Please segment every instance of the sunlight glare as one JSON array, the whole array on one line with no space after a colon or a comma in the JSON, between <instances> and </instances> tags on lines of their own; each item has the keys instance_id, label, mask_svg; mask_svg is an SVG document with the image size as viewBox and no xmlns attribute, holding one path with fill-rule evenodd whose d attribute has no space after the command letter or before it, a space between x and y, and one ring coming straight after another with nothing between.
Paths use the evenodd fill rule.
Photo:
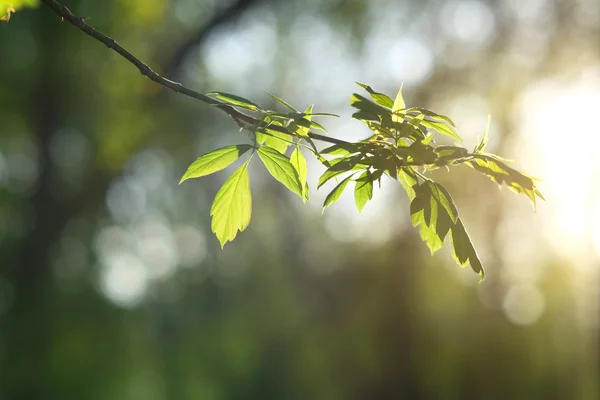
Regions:
<instances>
[{"instance_id":1,"label":"sunlight glare","mask_svg":"<svg viewBox=\"0 0 600 400\"><path fill-rule=\"evenodd\" d=\"M527 161L533 174L543 179L539 186L547 200L546 209L552 214L545 219L550 225L546 230L550 242L565 255L583 254L593 249L600 250L600 230L596 228L600 211L599 203L600 187L597 182L600 177L600 163L595 152L600 144L600 134L594 121L600 107L600 73L583 74L579 81L566 85L557 80L536 84L526 90L519 107L522 113L521 136L526 145L521 148L522 153L518 158Z\"/></svg>"}]
</instances>

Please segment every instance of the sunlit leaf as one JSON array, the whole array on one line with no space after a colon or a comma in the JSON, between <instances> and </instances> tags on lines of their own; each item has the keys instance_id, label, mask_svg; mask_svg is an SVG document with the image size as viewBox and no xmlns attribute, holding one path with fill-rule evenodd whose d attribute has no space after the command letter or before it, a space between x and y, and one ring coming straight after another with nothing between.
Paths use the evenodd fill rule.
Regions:
<instances>
[{"instance_id":1,"label":"sunlit leaf","mask_svg":"<svg viewBox=\"0 0 600 400\"><path fill-rule=\"evenodd\" d=\"M330 205L338 201L346 187L352 176L353 175L350 175L339 183L327 196L324 202L323 209L324 209Z\"/></svg>"},{"instance_id":2,"label":"sunlit leaf","mask_svg":"<svg viewBox=\"0 0 600 400\"><path fill-rule=\"evenodd\" d=\"M455 225L451 229L451 239L453 246L453 256L459 265L464 267L469 263L472 269L481 276L481 280L483 280L485 276L485 272L475 249L460 219L458 219Z\"/></svg>"},{"instance_id":3,"label":"sunlit leaf","mask_svg":"<svg viewBox=\"0 0 600 400\"><path fill-rule=\"evenodd\" d=\"M486 146L488 142L488 138L491 122L491 115L488 115L488 119L486 129L482 138L476 145L474 151L474 153L480 153L484 151Z\"/></svg>"},{"instance_id":4,"label":"sunlit leaf","mask_svg":"<svg viewBox=\"0 0 600 400\"><path fill-rule=\"evenodd\" d=\"M287 149L290 144L290 136L285 134L286 133L279 132L273 129L265 128L265 133L257 132L257 142L266 144L269 147L274 149L283 154L285 153ZM273 125L279 125L279 122L274 122Z\"/></svg>"},{"instance_id":5,"label":"sunlit leaf","mask_svg":"<svg viewBox=\"0 0 600 400\"><path fill-rule=\"evenodd\" d=\"M297 129L295 133L300 136L305 137L307 137L310 130L311 122L311 117L310 113L311 113L313 109L313 105L311 105L304 111L307 115L303 117L304 122L305 121L309 123L305 126L301 126Z\"/></svg>"},{"instance_id":6,"label":"sunlit leaf","mask_svg":"<svg viewBox=\"0 0 600 400\"><path fill-rule=\"evenodd\" d=\"M293 111L297 112L297 111L294 107L284 100L277 96L267 92L268 95L278 102L283 105L287 108Z\"/></svg>"},{"instance_id":7,"label":"sunlit leaf","mask_svg":"<svg viewBox=\"0 0 600 400\"><path fill-rule=\"evenodd\" d=\"M397 94L393 104L392 111L392 121L396 123L400 123L403 122L403 118L400 114L401 110L402 112L406 107L405 102L402 95L402 87L401 87Z\"/></svg>"},{"instance_id":8,"label":"sunlit leaf","mask_svg":"<svg viewBox=\"0 0 600 400\"><path fill-rule=\"evenodd\" d=\"M410 112L414 111L419 113L432 119L440 121L445 121L449 123L452 127L455 127L455 123L448 117L444 115L438 114L430 110L422 108L411 108L406 111Z\"/></svg>"},{"instance_id":9,"label":"sunlit leaf","mask_svg":"<svg viewBox=\"0 0 600 400\"><path fill-rule=\"evenodd\" d=\"M291 163L295 169L298 175L299 180L302 185L302 196L305 203L308 199L308 187L306 182L307 174L307 166L305 158L301 152L299 147L296 147L292 154L290 158Z\"/></svg>"},{"instance_id":10,"label":"sunlit leaf","mask_svg":"<svg viewBox=\"0 0 600 400\"><path fill-rule=\"evenodd\" d=\"M291 191L297 194L303 199L303 184L299 181L298 173L288 158L284 155L275 150L265 146L263 146L258 149L258 155L267 169L274 178L285 186Z\"/></svg>"},{"instance_id":11,"label":"sunlit leaf","mask_svg":"<svg viewBox=\"0 0 600 400\"><path fill-rule=\"evenodd\" d=\"M421 125L434 130L442 134L446 135L455 139L462 142L462 138L449 126L446 123L442 122L431 121L424 119L421 123Z\"/></svg>"},{"instance_id":12,"label":"sunlit leaf","mask_svg":"<svg viewBox=\"0 0 600 400\"><path fill-rule=\"evenodd\" d=\"M208 95L213 95L217 98L225 102L234 106L248 109L254 111L260 110L260 107L255 103L249 100L239 96L232 94L221 92L212 92Z\"/></svg>"},{"instance_id":13,"label":"sunlit leaf","mask_svg":"<svg viewBox=\"0 0 600 400\"><path fill-rule=\"evenodd\" d=\"M370 172L367 169L356 181L354 194L355 198L355 202L359 213L360 213L367 202L372 199L373 193L373 178Z\"/></svg>"},{"instance_id":14,"label":"sunlit leaf","mask_svg":"<svg viewBox=\"0 0 600 400\"><path fill-rule=\"evenodd\" d=\"M378 104L384 107L391 108L393 107L394 101L388 96L382 93L379 93L373 90L370 86L358 82L354 82L363 88L370 94L372 99Z\"/></svg>"},{"instance_id":15,"label":"sunlit leaf","mask_svg":"<svg viewBox=\"0 0 600 400\"><path fill-rule=\"evenodd\" d=\"M249 177L247 167L249 162L246 162L233 173L225 182L218 192L211 207L210 214L212 218L211 228L219 240L222 248L227 241L232 241L236 236L238 231L243 231L249 224L251 216L252 207L252 203Z\"/></svg>"},{"instance_id":16,"label":"sunlit leaf","mask_svg":"<svg viewBox=\"0 0 600 400\"><path fill-rule=\"evenodd\" d=\"M245 144L227 146L213 151L197 158L188 168L186 172L181 179L179 183L191 178L196 178L208 175L221 170L227 167L239 158L239 157L252 148L252 146Z\"/></svg>"},{"instance_id":17,"label":"sunlit leaf","mask_svg":"<svg viewBox=\"0 0 600 400\"><path fill-rule=\"evenodd\" d=\"M328 181L333 178L339 176L339 175L352 170L355 168L362 157L362 154L357 155L346 158L337 159L330 161L330 167L323 173L319 179L317 188L319 188Z\"/></svg>"}]
</instances>

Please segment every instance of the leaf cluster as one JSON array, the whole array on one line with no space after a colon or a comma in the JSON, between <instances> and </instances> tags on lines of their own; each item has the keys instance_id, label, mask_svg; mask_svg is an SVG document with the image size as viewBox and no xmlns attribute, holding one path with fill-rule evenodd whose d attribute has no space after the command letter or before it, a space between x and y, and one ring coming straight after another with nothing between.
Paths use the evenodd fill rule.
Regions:
<instances>
[{"instance_id":1,"label":"leaf cluster","mask_svg":"<svg viewBox=\"0 0 600 400\"><path fill-rule=\"evenodd\" d=\"M229 177L217 194L211 209L212 229L223 246L249 225L251 211L251 196L247 166L256 152L271 176L305 201L309 200L309 187L306 181L307 167L302 150L311 152L326 168L317 183L317 190L332 179L338 182L325 198L323 209L336 203L351 182L358 213L373 197L375 184L380 186L383 176L400 181L411 201L410 210L412 224L419 228L420 236L432 253L440 249L448 236L452 244L454 258L460 266L470 265L474 271L484 277L484 269L451 196L443 186L424 175L426 171L465 164L488 177L499 185L505 184L513 191L529 198L535 207L537 197L544 199L536 186L535 179L508 166L508 161L485 152L490 124L472 152L459 145L436 145L437 135L443 135L462 143L453 121L448 117L423 108L406 107L401 88L394 99L361 83L357 83L370 97L355 93L351 96L350 105L356 110L352 117L365 125L372 132L366 139L356 142L329 139L313 133L314 129L325 131L324 127L312 119L318 116L336 116L328 113L313 113L313 105L301 112L284 100L274 95L269 95L285 108L287 112L278 112L262 108L255 103L239 96L220 92L208 93L230 107L253 113L256 123L239 125L248 132L253 143L225 147L201 156L190 165L180 182L214 173L225 168L251 149L252 153L248 160ZM335 143L320 151L314 143L315 138ZM289 157L285 154L290 147L295 148Z\"/></svg>"}]
</instances>

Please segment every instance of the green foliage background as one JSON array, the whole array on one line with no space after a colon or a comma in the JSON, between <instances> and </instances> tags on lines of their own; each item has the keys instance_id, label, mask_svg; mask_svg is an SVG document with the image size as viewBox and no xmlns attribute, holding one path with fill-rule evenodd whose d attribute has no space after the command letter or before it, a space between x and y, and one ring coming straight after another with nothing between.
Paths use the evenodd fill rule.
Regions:
<instances>
[{"instance_id":1,"label":"green foliage background","mask_svg":"<svg viewBox=\"0 0 600 400\"><path fill-rule=\"evenodd\" d=\"M223 250L211 233L211 203L226 178L220 173L178 186L177 182L197 155L241 141L236 125L216 110L160 89L108 49L64 23L43 7L18 9L7 24L0 24L0 327L0 399L353 399L376 398L439 399L483 398L488 399L595 399L598 395L598 333L592 313L581 316L580 276L575 259L561 259L541 240L536 241L535 256L508 257L501 226L506 219L521 218L532 238L542 229L536 217L524 217L507 192L465 167L453 175L438 170L434 176L451 192L487 267L488 278L479 286L476 274L456 268L448 248L431 257L411 225L408 200L402 190L383 192L374 187L373 199L389 196L389 203L368 203L358 218L373 219L357 241L342 238L357 210L344 208L344 196L356 203L349 191L321 217L322 198L316 198L317 176L308 177L310 188L295 188L318 205L313 209L268 176L255 154L255 167L233 162L226 171L252 175L253 224ZM428 39L441 37L437 20L449 2L405 2L410 12L400 13L393 1L264 1L241 13L239 21L213 29L177 68L169 64L177 49L221 9L213 1L114 0L99 2L80 0L65 4L159 71L204 93L216 90L242 94L272 108L280 106L265 90L300 106L315 103L315 111L335 111L349 121L348 93L355 90L353 80L369 83L382 92L394 94L400 82L375 78L357 67L369 49L384 47L417 27L434 25ZM503 2L486 4L496 17L496 34L459 69L439 54L429 78L404 89L407 102L441 112L440 101L472 90L488 98L497 127L488 144L496 154L511 157L519 143L511 106L533 78L580 66L562 52L575 36L586 58L596 58L599 30L574 24L562 2L546 1L560 13L543 27L551 51L531 62L509 64L504 58L529 22L507 17ZM531 283L503 273L515 266L540 271L533 282L545 298L544 313L532 324L516 324L505 310L512 288ZM323 42L342 36L354 63L335 71ZM267 23L273 34L257 40L261 55L241 39L257 21ZM215 70L211 54L217 44L244 57L218 59L221 70ZM389 31L390 42L383 44L369 40L373 21ZM329 123L330 134L343 138L362 127ZM469 49L448 41L449 55ZM393 226L381 240L382 220ZM384 218L376 220L368 207L377 207ZM127 297L131 289L144 287L139 297Z\"/></svg>"}]
</instances>

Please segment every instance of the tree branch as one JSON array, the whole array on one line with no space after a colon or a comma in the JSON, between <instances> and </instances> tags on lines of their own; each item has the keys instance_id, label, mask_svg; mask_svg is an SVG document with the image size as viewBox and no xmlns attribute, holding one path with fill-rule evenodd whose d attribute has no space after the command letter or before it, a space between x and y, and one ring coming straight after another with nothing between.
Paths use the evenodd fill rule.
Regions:
<instances>
[{"instance_id":1,"label":"tree branch","mask_svg":"<svg viewBox=\"0 0 600 400\"><path fill-rule=\"evenodd\" d=\"M116 52L132 64L137 67L141 74L155 82L173 91L198 100L218 108L229 115L240 127L245 128L244 123L250 125L255 125L259 123L259 120L238 110L231 106L214 99L206 95L188 88L177 82L165 78L161 76L144 63L122 47L113 39L93 28L85 22L86 17L79 17L75 15L65 6L54 0L40 0L45 4L58 16L63 20L65 20L88 35L94 38ZM329 137L315 133L309 131L308 136L313 139L334 144L349 144L349 142ZM285 128L273 125L270 129L284 134L292 136Z\"/></svg>"}]
</instances>

